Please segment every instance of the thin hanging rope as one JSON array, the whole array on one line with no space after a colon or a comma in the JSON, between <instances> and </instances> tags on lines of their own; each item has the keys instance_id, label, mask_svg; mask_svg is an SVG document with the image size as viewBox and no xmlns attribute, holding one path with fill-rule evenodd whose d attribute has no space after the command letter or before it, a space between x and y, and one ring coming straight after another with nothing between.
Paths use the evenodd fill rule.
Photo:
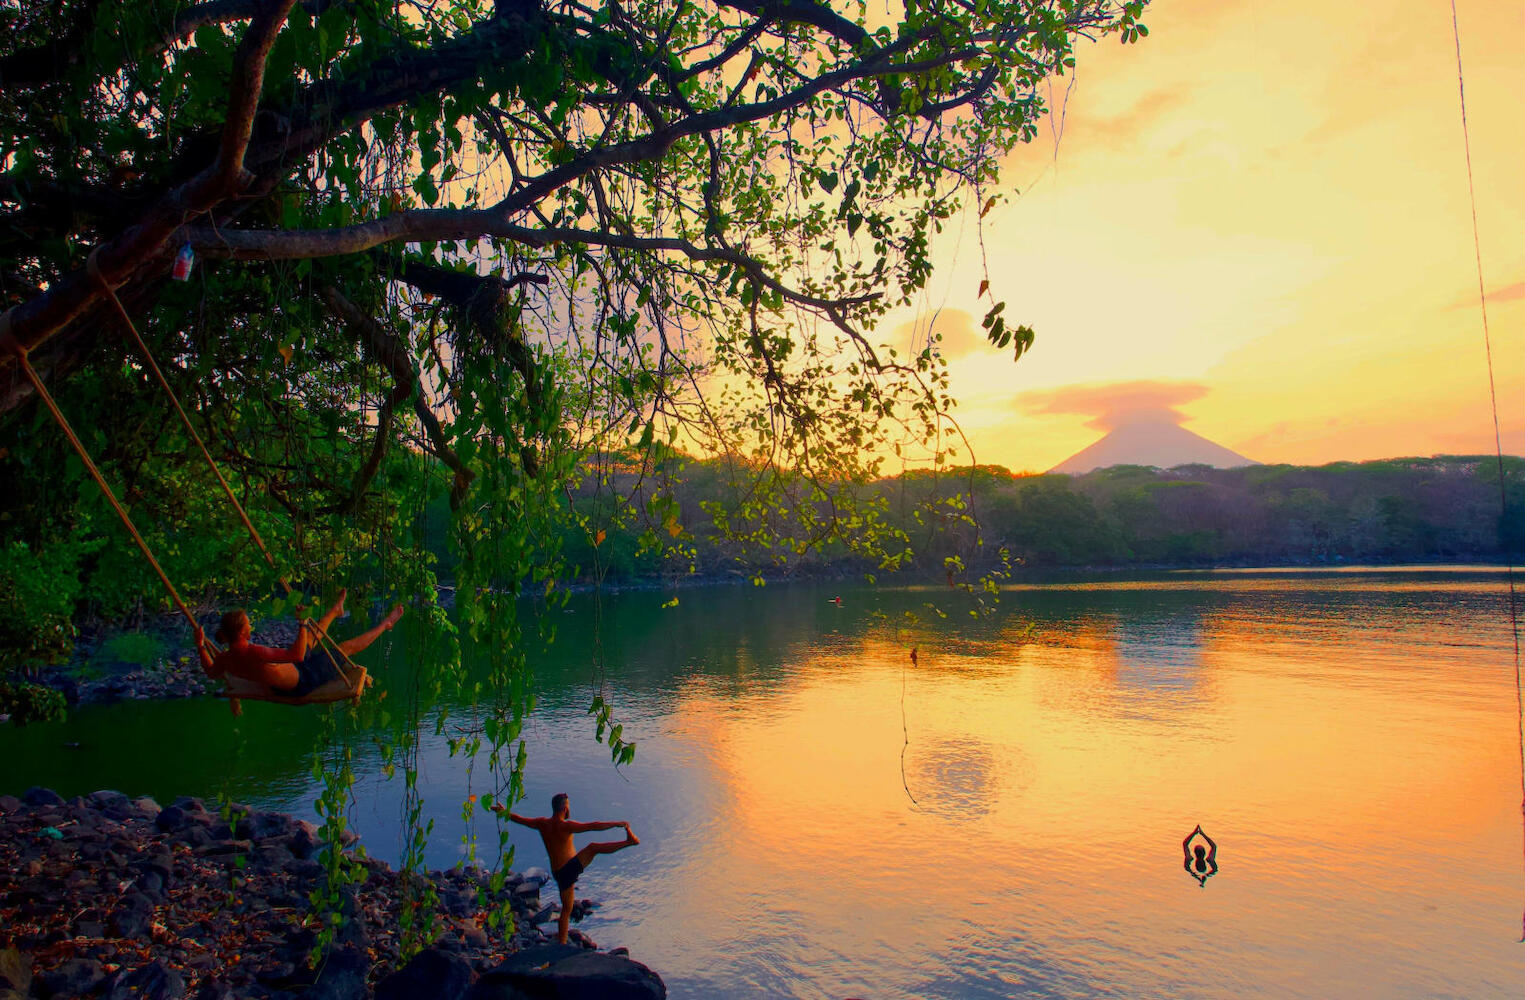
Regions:
<instances>
[{"instance_id":1,"label":"thin hanging rope","mask_svg":"<svg viewBox=\"0 0 1525 1000\"><path fill-rule=\"evenodd\" d=\"M99 269L96 257L96 250L92 250L87 262L87 270L105 292L150 370L169 399L187 431L211 469L247 531L270 567L279 574L280 570L271 553L197 431L175 392L168 382L155 358L111 286ZM317 623L309 617L302 619L302 628L310 627L321 648L328 652L335 665L351 686L358 686L358 667ZM288 596L295 593L286 576L282 573L277 579Z\"/></svg>"},{"instance_id":2,"label":"thin hanging rope","mask_svg":"<svg viewBox=\"0 0 1525 1000\"><path fill-rule=\"evenodd\" d=\"M1478 282L1479 303L1487 364L1499 483L1502 536L1507 524L1508 506L1500 427L1482 261L1474 179L1467 114L1463 65L1456 0L1450 0L1457 69L1461 127L1463 136L1476 270ZM1519 624L1513 561L1506 538L1501 538L1504 544L1509 592L1508 602L1513 644L1513 660L1517 701L1517 726L1520 758L1522 830L1525 830L1525 691L1522 687ZM1525 944L1525 914L1522 914L1522 931L1521 942ZM1525 861L1525 835L1522 835L1522 861Z\"/></svg>"},{"instance_id":3,"label":"thin hanging rope","mask_svg":"<svg viewBox=\"0 0 1525 1000\"><path fill-rule=\"evenodd\" d=\"M99 269L97 261L98 246L88 257L87 270L105 292L150 370L170 400L188 433L202 454L251 537L271 568L279 573L279 569L272 555L205 444L157 363L155 358L111 286ZM293 592L285 576L280 576L280 582L288 595Z\"/></svg>"},{"instance_id":4,"label":"thin hanging rope","mask_svg":"<svg viewBox=\"0 0 1525 1000\"><path fill-rule=\"evenodd\" d=\"M0 316L0 350L10 350L15 357L18 365L71 444L83 464L157 575L179 610L195 629L199 629L199 623L160 564L149 546L93 461L88 451L29 362L27 350L10 336L8 316Z\"/></svg>"}]
</instances>

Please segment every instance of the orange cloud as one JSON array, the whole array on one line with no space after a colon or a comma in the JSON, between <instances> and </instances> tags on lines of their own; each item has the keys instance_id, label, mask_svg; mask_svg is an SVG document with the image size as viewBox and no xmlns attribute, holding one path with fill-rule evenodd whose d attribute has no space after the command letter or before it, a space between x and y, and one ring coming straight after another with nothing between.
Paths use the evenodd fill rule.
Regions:
<instances>
[{"instance_id":1,"label":"orange cloud","mask_svg":"<svg viewBox=\"0 0 1525 1000\"><path fill-rule=\"evenodd\" d=\"M1183 86L1171 86L1152 91L1142 96L1124 110L1115 114L1091 113L1071 114L1074 129L1100 141L1113 150L1152 135L1162 127L1166 119L1192 102L1193 90Z\"/></svg>"},{"instance_id":2,"label":"orange cloud","mask_svg":"<svg viewBox=\"0 0 1525 1000\"><path fill-rule=\"evenodd\" d=\"M1058 414L1078 414L1090 416L1087 426L1108 432L1124 424L1150 420L1179 424L1187 419L1175 408L1204 397L1210 389L1201 383L1144 380L1109 384L1065 386L1056 389L1030 391L1015 397L1014 406L1031 415Z\"/></svg>"},{"instance_id":3,"label":"orange cloud","mask_svg":"<svg viewBox=\"0 0 1525 1000\"><path fill-rule=\"evenodd\" d=\"M970 313L957 309L941 309L934 313L900 325L893 331L891 343L914 353L924 349L932 337L940 336L939 351L943 357L950 359L966 356L988 343L981 330L977 329Z\"/></svg>"},{"instance_id":4,"label":"orange cloud","mask_svg":"<svg viewBox=\"0 0 1525 1000\"><path fill-rule=\"evenodd\" d=\"M1486 294L1486 298L1489 303L1496 303L1521 300L1525 300L1525 281L1520 281L1491 291ZM1477 298L1475 292L1469 292L1451 304L1451 309L1476 308L1477 304Z\"/></svg>"}]
</instances>

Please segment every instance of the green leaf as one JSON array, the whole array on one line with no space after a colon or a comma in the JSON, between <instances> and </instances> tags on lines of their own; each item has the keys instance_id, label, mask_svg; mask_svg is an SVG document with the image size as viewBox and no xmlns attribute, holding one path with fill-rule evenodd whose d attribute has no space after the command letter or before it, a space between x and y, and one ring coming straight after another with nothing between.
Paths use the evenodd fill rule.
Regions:
<instances>
[{"instance_id":1,"label":"green leaf","mask_svg":"<svg viewBox=\"0 0 1525 1000\"><path fill-rule=\"evenodd\" d=\"M25 998L30 988L32 977L30 957L23 954L13 947L0 950L0 977L8 982L18 996Z\"/></svg>"}]
</instances>

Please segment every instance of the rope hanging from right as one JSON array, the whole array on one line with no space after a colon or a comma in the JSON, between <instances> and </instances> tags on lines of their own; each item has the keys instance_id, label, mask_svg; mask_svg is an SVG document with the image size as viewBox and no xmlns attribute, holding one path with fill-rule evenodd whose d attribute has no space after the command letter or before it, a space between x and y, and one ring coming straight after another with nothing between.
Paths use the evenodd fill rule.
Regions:
<instances>
[{"instance_id":1,"label":"rope hanging from right","mask_svg":"<svg viewBox=\"0 0 1525 1000\"><path fill-rule=\"evenodd\" d=\"M1458 14L1455 0L1450 1L1457 70L1461 128L1463 136L1480 311L1487 365L1499 481L1501 541L1505 551L1508 586L1508 606L1513 644L1513 659L1517 712L1518 743L1520 759L1522 825L1522 852L1525 852L1525 691L1522 686L1518 604L1514 575L1513 557L1507 538L1503 536L1508 514L1507 494L1498 408L1481 252L1474 177L1472 163ZM1521 943L1525 943L1525 913L1522 913L1522 930Z\"/></svg>"}]
</instances>

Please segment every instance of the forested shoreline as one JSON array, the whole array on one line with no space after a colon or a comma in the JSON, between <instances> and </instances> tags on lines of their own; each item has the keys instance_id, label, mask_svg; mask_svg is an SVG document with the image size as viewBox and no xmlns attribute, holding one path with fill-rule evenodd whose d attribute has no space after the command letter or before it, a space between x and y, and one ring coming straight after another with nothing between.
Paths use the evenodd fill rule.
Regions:
<instances>
[{"instance_id":1,"label":"forested shoreline","mask_svg":"<svg viewBox=\"0 0 1525 1000\"><path fill-rule=\"evenodd\" d=\"M715 462L681 462L664 483L679 507L670 517L690 541L681 560L653 540L653 520L639 517L611 529L596 547L587 530L569 532L563 545L582 582L633 582L733 575L770 579L868 573L885 583L884 568L915 577L999 566L1004 548L1012 568L1130 568L1485 562L1506 559L1525 537L1525 508L1519 491L1525 459L1504 459L1508 506L1502 517L1497 458L1490 456L1436 456L1308 466L1260 465L1237 468L1116 466L1082 475L1014 473L997 465L892 476L864 486L860 510L877 510L882 534L903 536L899 563L885 568L830 544L803 553L759 524L750 545L741 545L706 526L703 512L727 500L728 478ZM585 516L599 510L598 495L585 491L573 503Z\"/></svg>"}]
</instances>

